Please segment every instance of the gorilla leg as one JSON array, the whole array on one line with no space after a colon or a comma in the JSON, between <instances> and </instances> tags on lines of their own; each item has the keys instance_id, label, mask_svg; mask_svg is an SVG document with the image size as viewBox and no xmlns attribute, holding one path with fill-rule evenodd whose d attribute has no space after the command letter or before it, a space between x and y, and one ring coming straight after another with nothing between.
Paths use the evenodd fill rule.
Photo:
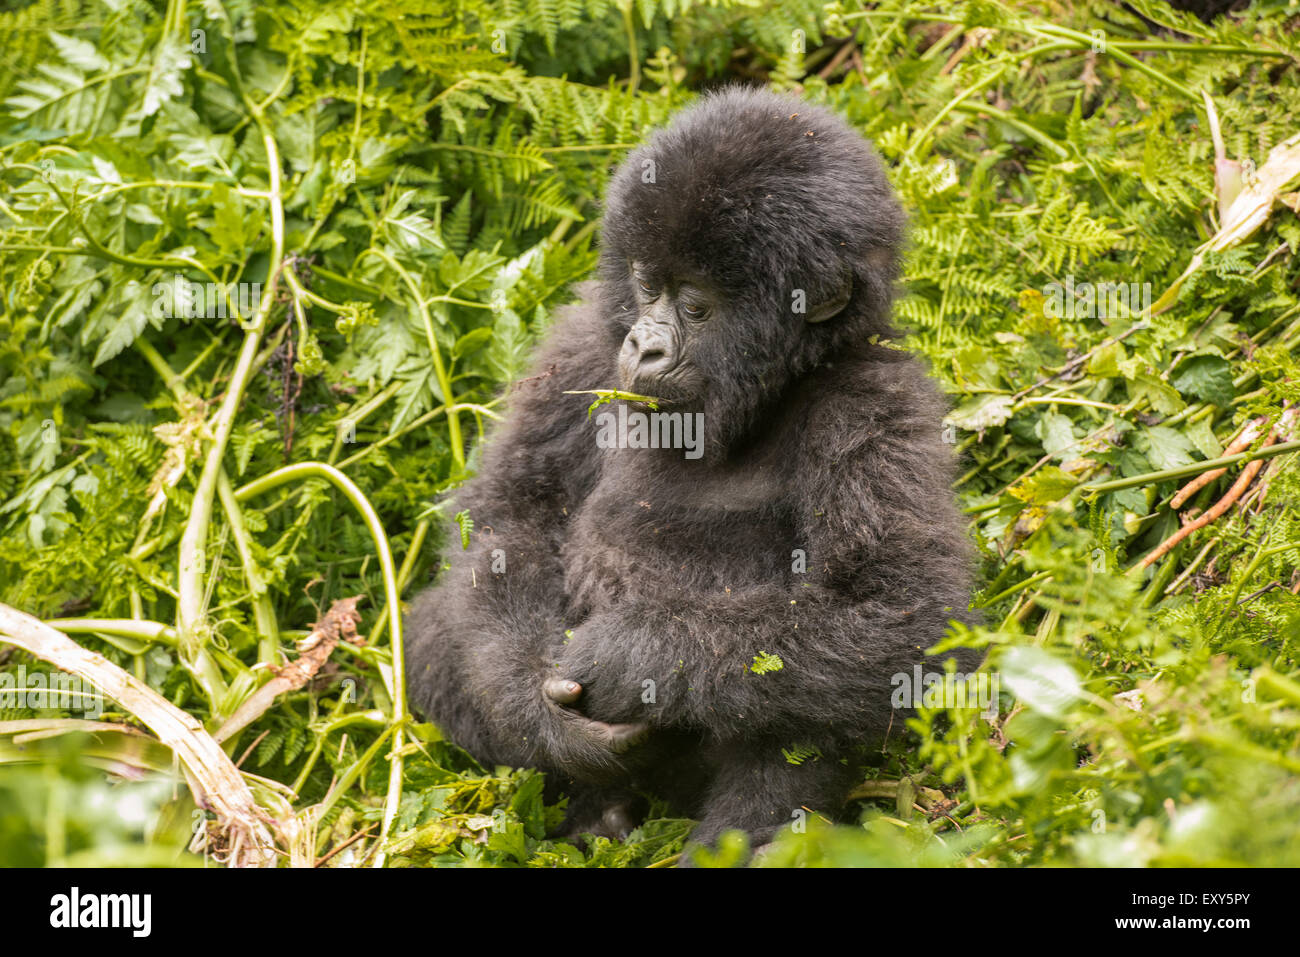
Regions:
<instances>
[{"instance_id":1,"label":"gorilla leg","mask_svg":"<svg viewBox=\"0 0 1300 957\"><path fill-rule=\"evenodd\" d=\"M786 761L779 743L746 741L731 747L720 746L711 759L716 772L704 801L701 823L691 836L692 841L711 847L725 830L738 829L746 831L754 848L771 841L782 828L801 820L804 815L818 812L833 817L839 817L848 793L857 779L858 768L830 756L841 752L831 748L824 749L828 757L806 760L798 766Z\"/></svg>"},{"instance_id":2,"label":"gorilla leg","mask_svg":"<svg viewBox=\"0 0 1300 957\"><path fill-rule=\"evenodd\" d=\"M537 767L545 771L559 771L596 784L627 783L623 754L642 740L646 725L597 722L566 706L552 694L546 694L548 662L565 639L564 596L556 557L546 532L518 522L511 535L479 536L468 554L460 555L435 586L419 596L408 618L410 633L405 653L413 705L482 763ZM490 569L493 548L510 555L509 573L495 573Z\"/></svg>"},{"instance_id":3,"label":"gorilla leg","mask_svg":"<svg viewBox=\"0 0 1300 957\"><path fill-rule=\"evenodd\" d=\"M467 661L464 645L471 639L464 620L470 618L464 602L453 587L441 587L427 590L415 600L408 616L407 656L412 703L428 719L434 722L446 736L487 766L498 763L522 763L526 749L505 747L502 738L521 740L527 736L527 728L518 726L513 734L489 719L497 709L484 697L482 680L473 681L471 661ZM499 623L481 623L479 636L487 640L490 626L500 630ZM506 654L509 642L487 642ZM515 719L522 726L522 715Z\"/></svg>"},{"instance_id":4,"label":"gorilla leg","mask_svg":"<svg viewBox=\"0 0 1300 957\"><path fill-rule=\"evenodd\" d=\"M547 792L543 795L547 803L555 803L562 792L568 795L565 820L552 836L563 839L572 839L584 834L624 841L630 832L643 821L649 805L644 797L627 788L621 787L597 788L574 783L564 784L549 776Z\"/></svg>"},{"instance_id":5,"label":"gorilla leg","mask_svg":"<svg viewBox=\"0 0 1300 957\"><path fill-rule=\"evenodd\" d=\"M663 729L652 732L647 739L636 745L625 755L627 775L625 780L595 783L577 780L560 773L549 775L545 800L554 804L562 794L569 796L566 818L555 836L568 837L584 833L620 839L642 823L649 809L648 794L667 802L670 815L697 817L713 773L703 759L699 734L675 729Z\"/></svg>"}]
</instances>

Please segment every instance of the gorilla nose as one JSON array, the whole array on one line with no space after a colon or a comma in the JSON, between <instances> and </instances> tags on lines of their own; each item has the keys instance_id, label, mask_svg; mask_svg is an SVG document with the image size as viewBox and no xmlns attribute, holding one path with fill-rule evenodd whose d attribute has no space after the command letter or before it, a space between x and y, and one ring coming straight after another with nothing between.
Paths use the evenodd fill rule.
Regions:
<instances>
[{"instance_id":1,"label":"gorilla nose","mask_svg":"<svg viewBox=\"0 0 1300 957\"><path fill-rule=\"evenodd\" d=\"M634 331L627 335L623 348L623 362L633 370L637 376L656 376L669 370L673 364L672 359L663 342L659 341L658 337L640 336Z\"/></svg>"},{"instance_id":2,"label":"gorilla nose","mask_svg":"<svg viewBox=\"0 0 1300 957\"><path fill-rule=\"evenodd\" d=\"M667 365L668 358L664 350L651 348L639 351L637 359L639 370L645 372L659 371L659 367Z\"/></svg>"}]
</instances>

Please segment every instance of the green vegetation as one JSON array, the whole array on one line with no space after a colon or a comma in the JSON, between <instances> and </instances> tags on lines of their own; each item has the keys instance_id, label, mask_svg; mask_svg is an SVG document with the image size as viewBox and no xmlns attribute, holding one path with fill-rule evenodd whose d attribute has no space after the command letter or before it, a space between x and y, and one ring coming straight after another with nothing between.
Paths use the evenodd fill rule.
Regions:
<instances>
[{"instance_id":1,"label":"green vegetation","mask_svg":"<svg viewBox=\"0 0 1300 957\"><path fill-rule=\"evenodd\" d=\"M632 0L275 0L36 0L0 17L0 600L51 623L218 732L338 599L361 595L360 644L341 626L324 667L223 741L277 826L294 862L567 866L665 864L680 850L690 822L654 817L624 845L598 840L588 849L542 839L561 809L543 805L538 773L482 766L406 713L396 602L426 581L438 554L473 535L472 517L443 512L439 497L472 470L478 439L553 311L592 270L602 184L612 163L699 89L726 79L768 82L837 108L877 144L912 217L900 346L924 356L955 404L948 431L964 458L958 492L983 556L985 626L946 640L987 649L1002 692L996 718L926 707L891 739L859 796L863 826L829 828L815 814L766 853L766 864L1300 864L1300 482L1288 409L1300 398L1296 120L1300 113L1296 13L1275 1L1208 26L1155 0L1129 0L1158 30L1117 4ZM186 790L129 781L171 766L171 753L109 701L88 732L82 709L0 698L0 864L172 861L190 839L221 857L221 823L196 810ZM52 672L36 656L0 645L4 674ZM1178 489L1230 451L1226 472L1172 505ZM1144 564L1194 514L1202 525ZM735 864L743 848L731 843L705 863ZM820 759L791 741L789 761Z\"/></svg>"}]
</instances>

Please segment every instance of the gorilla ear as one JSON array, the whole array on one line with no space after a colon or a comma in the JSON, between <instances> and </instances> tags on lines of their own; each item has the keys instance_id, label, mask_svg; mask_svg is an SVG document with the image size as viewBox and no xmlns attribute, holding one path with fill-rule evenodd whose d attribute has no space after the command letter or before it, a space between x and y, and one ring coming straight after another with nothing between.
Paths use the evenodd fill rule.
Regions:
<instances>
[{"instance_id":1,"label":"gorilla ear","mask_svg":"<svg viewBox=\"0 0 1300 957\"><path fill-rule=\"evenodd\" d=\"M805 314L805 321L810 324L820 323L828 320L839 314L847 305L851 297L853 289L853 276L851 271L846 269L837 288L825 299Z\"/></svg>"}]
</instances>

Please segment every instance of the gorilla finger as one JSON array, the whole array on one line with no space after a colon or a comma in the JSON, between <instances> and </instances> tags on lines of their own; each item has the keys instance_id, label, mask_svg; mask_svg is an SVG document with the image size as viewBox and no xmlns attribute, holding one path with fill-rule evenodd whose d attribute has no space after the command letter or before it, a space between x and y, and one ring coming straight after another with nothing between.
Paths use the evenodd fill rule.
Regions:
<instances>
[{"instance_id":1,"label":"gorilla finger","mask_svg":"<svg viewBox=\"0 0 1300 957\"><path fill-rule=\"evenodd\" d=\"M566 679L552 678L545 681L543 687L544 692L551 700L563 705L569 705L575 703L582 694L582 687L578 682Z\"/></svg>"},{"instance_id":2,"label":"gorilla finger","mask_svg":"<svg viewBox=\"0 0 1300 957\"><path fill-rule=\"evenodd\" d=\"M643 741L649 733L649 725L642 723L632 723L610 724L602 722L589 721L588 731L602 744L614 753L622 754Z\"/></svg>"}]
</instances>

